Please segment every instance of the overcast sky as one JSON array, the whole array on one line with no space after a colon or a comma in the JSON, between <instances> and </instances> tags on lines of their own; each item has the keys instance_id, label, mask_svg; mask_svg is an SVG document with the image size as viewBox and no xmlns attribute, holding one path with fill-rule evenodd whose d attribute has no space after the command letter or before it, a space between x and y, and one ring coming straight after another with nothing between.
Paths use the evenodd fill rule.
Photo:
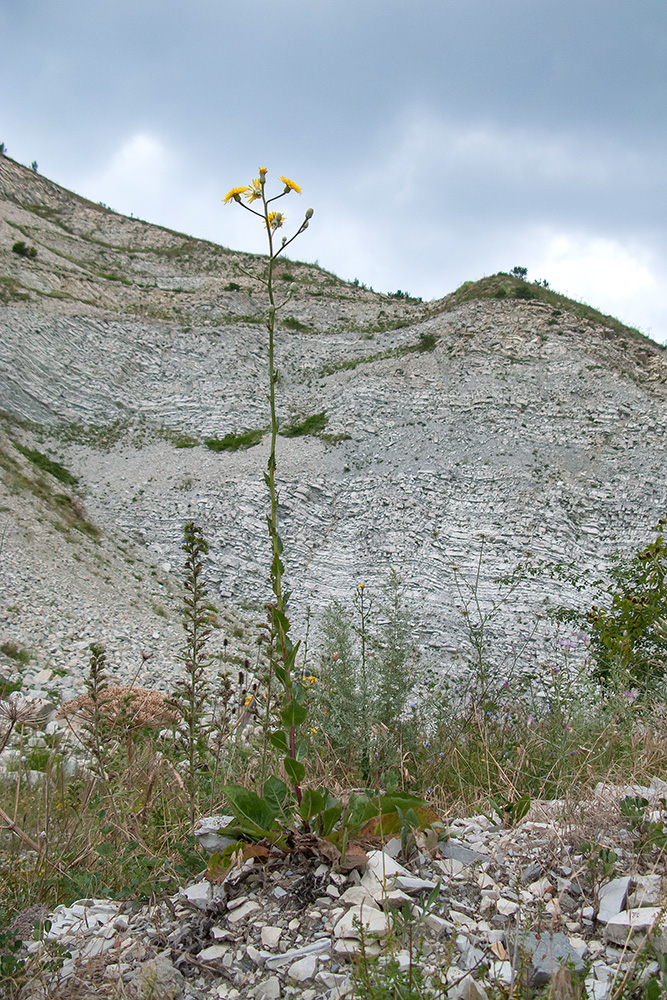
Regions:
<instances>
[{"instance_id":1,"label":"overcast sky","mask_svg":"<svg viewBox=\"0 0 667 1000\"><path fill-rule=\"evenodd\" d=\"M284 173L302 186L303 194L284 201L289 226L311 205L316 212L310 227L294 246L294 255L386 292L400 288L425 299L442 296L466 281L518 265L528 267L530 276L638 327L661 342L667 340L667 0L151 0L2 0L0 7L1 68L0 133L10 156L25 163L37 160L40 173L112 208L238 249L264 250L261 226L237 206L220 203L229 188L249 182L266 165L270 179Z\"/></svg>"}]
</instances>

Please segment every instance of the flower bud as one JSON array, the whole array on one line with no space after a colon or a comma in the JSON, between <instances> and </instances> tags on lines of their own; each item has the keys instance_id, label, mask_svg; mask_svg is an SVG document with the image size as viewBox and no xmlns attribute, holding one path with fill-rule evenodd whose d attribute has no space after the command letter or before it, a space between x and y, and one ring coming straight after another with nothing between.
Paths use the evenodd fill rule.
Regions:
<instances>
[{"instance_id":1,"label":"flower bud","mask_svg":"<svg viewBox=\"0 0 667 1000\"><path fill-rule=\"evenodd\" d=\"M309 220L313 215L313 210L312 208L308 208L305 214L306 221L307 220Z\"/></svg>"}]
</instances>

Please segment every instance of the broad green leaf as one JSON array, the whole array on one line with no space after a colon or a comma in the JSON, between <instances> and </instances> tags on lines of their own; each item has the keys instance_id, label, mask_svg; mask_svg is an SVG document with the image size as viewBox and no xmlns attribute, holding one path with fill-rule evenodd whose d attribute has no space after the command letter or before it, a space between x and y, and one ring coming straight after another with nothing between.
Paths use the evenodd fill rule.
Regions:
<instances>
[{"instance_id":1,"label":"broad green leaf","mask_svg":"<svg viewBox=\"0 0 667 1000\"><path fill-rule=\"evenodd\" d=\"M303 791L302 800L299 807L300 814L303 820L307 821L323 811L325 804L324 796L319 792L308 788Z\"/></svg>"},{"instance_id":2,"label":"broad green leaf","mask_svg":"<svg viewBox=\"0 0 667 1000\"><path fill-rule=\"evenodd\" d=\"M367 821L359 826L358 832L364 836L373 836L395 834L400 833L402 824L401 809L396 807L393 811L373 816ZM438 816L429 806L418 807L414 810L414 816L412 823L416 829L424 830L433 826L434 822L438 822Z\"/></svg>"},{"instance_id":3,"label":"broad green leaf","mask_svg":"<svg viewBox=\"0 0 667 1000\"><path fill-rule=\"evenodd\" d=\"M323 810L320 819L321 825L320 836L326 836L332 832L342 813L342 803L329 806Z\"/></svg>"},{"instance_id":4,"label":"broad green leaf","mask_svg":"<svg viewBox=\"0 0 667 1000\"><path fill-rule=\"evenodd\" d=\"M96 845L95 850L100 856L104 857L108 857L116 852L114 846L108 843L103 843Z\"/></svg>"},{"instance_id":5,"label":"broad green leaf","mask_svg":"<svg viewBox=\"0 0 667 1000\"><path fill-rule=\"evenodd\" d=\"M387 813L397 808L400 808L405 811L411 808L423 807L429 805L426 801L408 792L399 792L397 791L390 794L385 794L380 797L381 813Z\"/></svg>"},{"instance_id":6,"label":"broad green leaf","mask_svg":"<svg viewBox=\"0 0 667 1000\"><path fill-rule=\"evenodd\" d=\"M286 732L279 730L269 734L269 740L272 746L287 754L289 750L288 742Z\"/></svg>"},{"instance_id":7,"label":"broad green leaf","mask_svg":"<svg viewBox=\"0 0 667 1000\"><path fill-rule=\"evenodd\" d=\"M284 764L285 770L291 780L292 780L295 785L302 781L305 775L305 766L302 762L298 761L291 757L286 757L284 760Z\"/></svg>"},{"instance_id":8,"label":"broad green leaf","mask_svg":"<svg viewBox=\"0 0 667 1000\"><path fill-rule=\"evenodd\" d=\"M307 717L308 713L306 708L300 704L293 698L282 707L281 717L283 724L288 728L293 725L297 727L303 723Z\"/></svg>"},{"instance_id":9,"label":"broad green leaf","mask_svg":"<svg viewBox=\"0 0 667 1000\"><path fill-rule=\"evenodd\" d=\"M378 814L378 804L365 795L361 794L351 796L346 816L344 822L345 827L354 832Z\"/></svg>"},{"instance_id":10,"label":"broad green leaf","mask_svg":"<svg viewBox=\"0 0 667 1000\"><path fill-rule=\"evenodd\" d=\"M266 780L263 787L263 796L268 805L277 815L284 811L286 800L289 794L289 789L285 783L275 776L271 775Z\"/></svg>"},{"instance_id":11,"label":"broad green leaf","mask_svg":"<svg viewBox=\"0 0 667 1000\"><path fill-rule=\"evenodd\" d=\"M228 785L223 787L223 791L229 801L231 809L238 821L239 828L253 836L262 837L271 832L274 826L275 814L267 802L252 791L236 785Z\"/></svg>"}]
</instances>

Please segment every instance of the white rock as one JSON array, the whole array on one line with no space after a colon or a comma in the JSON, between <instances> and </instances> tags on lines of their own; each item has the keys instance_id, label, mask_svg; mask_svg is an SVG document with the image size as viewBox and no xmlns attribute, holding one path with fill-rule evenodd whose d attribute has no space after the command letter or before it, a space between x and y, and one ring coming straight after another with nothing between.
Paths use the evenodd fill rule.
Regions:
<instances>
[{"instance_id":1,"label":"white rock","mask_svg":"<svg viewBox=\"0 0 667 1000\"><path fill-rule=\"evenodd\" d=\"M279 1000L281 993L280 982L276 976L272 976L254 989L254 996L255 1000Z\"/></svg>"},{"instance_id":2,"label":"white rock","mask_svg":"<svg viewBox=\"0 0 667 1000\"><path fill-rule=\"evenodd\" d=\"M435 862L436 866L447 876L455 876L461 873L465 867L463 863L453 858L449 858L444 860L439 860Z\"/></svg>"},{"instance_id":3,"label":"white rock","mask_svg":"<svg viewBox=\"0 0 667 1000\"><path fill-rule=\"evenodd\" d=\"M291 979L302 982L313 978L317 970L318 959L316 955L310 954L292 964L288 970L288 975Z\"/></svg>"},{"instance_id":4,"label":"white rock","mask_svg":"<svg viewBox=\"0 0 667 1000\"><path fill-rule=\"evenodd\" d=\"M331 948L331 943L328 937L326 938L318 939L307 945L302 946L277 955L268 956L265 961L266 968L273 970L311 954L321 954L330 952Z\"/></svg>"},{"instance_id":5,"label":"white rock","mask_svg":"<svg viewBox=\"0 0 667 1000\"><path fill-rule=\"evenodd\" d=\"M379 881L383 882L396 876L400 876L411 877L411 873L396 861L390 855L383 851L376 850L368 852L368 860L366 866L366 871L374 874Z\"/></svg>"},{"instance_id":6,"label":"white rock","mask_svg":"<svg viewBox=\"0 0 667 1000\"><path fill-rule=\"evenodd\" d=\"M488 973L488 977L493 981L509 985L512 980L512 967L510 961L503 961L495 960L490 963Z\"/></svg>"},{"instance_id":7,"label":"white rock","mask_svg":"<svg viewBox=\"0 0 667 1000\"><path fill-rule=\"evenodd\" d=\"M584 986L586 990L586 994L589 1000L609 1000L610 994L608 984L590 978L585 980Z\"/></svg>"},{"instance_id":8,"label":"white rock","mask_svg":"<svg viewBox=\"0 0 667 1000\"><path fill-rule=\"evenodd\" d=\"M437 883L432 881L410 876L404 876L398 875L395 880L396 886L401 889L407 892L415 892L423 889L427 889L431 890L436 888Z\"/></svg>"},{"instance_id":9,"label":"white rock","mask_svg":"<svg viewBox=\"0 0 667 1000\"><path fill-rule=\"evenodd\" d=\"M389 919L383 911L362 904L354 907L347 911L334 927L334 937L339 938L357 938L361 935L359 928L363 927L364 933L375 933L384 935L388 932L390 925Z\"/></svg>"},{"instance_id":10,"label":"white rock","mask_svg":"<svg viewBox=\"0 0 667 1000\"><path fill-rule=\"evenodd\" d=\"M462 927L466 929L475 930L477 929L477 921L467 914L451 909L449 914L449 918L456 927Z\"/></svg>"},{"instance_id":11,"label":"white rock","mask_svg":"<svg viewBox=\"0 0 667 1000\"><path fill-rule=\"evenodd\" d=\"M190 903L200 909L205 910L212 899L212 893L211 884L207 881L203 881L187 887L185 890L181 890L179 895L184 898Z\"/></svg>"},{"instance_id":12,"label":"white rock","mask_svg":"<svg viewBox=\"0 0 667 1000\"><path fill-rule=\"evenodd\" d=\"M519 904L513 901L501 897L496 903L497 910L501 915L510 916L516 913L519 908Z\"/></svg>"},{"instance_id":13,"label":"white rock","mask_svg":"<svg viewBox=\"0 0 667 1000\"><path fill-rule=\"evenodd\" d=\"M228 910L231 911L241 907L244 903L248 901L249 897L246 895L241 895L229 900L226 905Z\"/></svg>"},{"instance_id":14,"label":"white rock","mask_svg":"<svg viewBox=\"0 0 667 1000\"><path fill-rule=\"evenodd\" d=\"M471 975L467 974L447 995L452 1000L487 1000L487 994L482 985L476 982Z\"/></svg>"},{"instance_id":15,"label":"white rock","mask_svg":"<svg viewBox=\"0 0 667 1000\"><path fill-rule=\"evenodd\" d=\"M651 939L653 947L660 953L665 953L667 949L667 927L660 921L663 911L660 907L640 907L619 913L607 922L605 933L606 940L622 945L627 941L628 937L636 933L645 934L653 927L655 928Z\"/></svg>"},{"instance_id":16,"label":"white rock","mask_svg":"<svg viewBox=\"0 0 667 1000\"><path fill-rule=\"evenodd\" d=\"M251 913L255 912L261 908L260 904L250 900L245 902L239 907L228 913L227 919L230 924L236 924L247 918Z\"/></svg>"},{"instance_id":17,"label":"white rock","mask_svg":"<svg viewBox=\"0 0 667 1000\"><path fill-rule=\"evenodd\" d=\"M600 888L599 893L599 901L600 903L597 918L599 922L606 923L618 914L622 912L625 906L628 891L631 881L630 876L614 879Z\"/></svg>"},{"instance_id":18,"label":"white rock","mask_svg":"<svg viewBox=\"0 0 667 1000\"><path fill-rule=\"evenodd\" d=\"M370 906L376 907L375 895L362 886L351 886L345 890L340 897L340 901L350 905L358 905L362 904ZM377 888L376 883L374 887Z\"/></svg>"},{"instance_id":19,"label":"white rock","mask_svg":"<svg viewBox=\"0 0 667 1000\"><path fill-rule=\"evenodd\" d=\"M282 928L276 926L266 925L262 927L261 934L261 942L264 947L273 949L277 947L280 938L282 933Z\"/></svg>"},{"instance_id":20,"label":"white rock","mask_svg":"<svg viewBox=\"0 0 667 1000\"><path fill-rule=\"evenodd\" d=\"M262 965L264 960L263 954L255 947L251 944L249 944L246 949L247 955L256 965Z\"/></svg>"},{"instance_id":21,"label":"white rock","mask_svg":"<svg viewBox=\"0 0 667 1000\"><path fill-rule=\"evenodd\" d=\"M215 961L223 957L230 949L229 945L219 944L208 946L208 947L199 952L197 959L203 962Z\"/></svg>"},{"instance_id":22,"label":"white rock","mask_svg":"<svg viewBox=\"0 0 667 1000\"><path fill-rule=\"evenodd\" d=\"M351 957L356 955L360 952L361 946L360 940L353 938L340 938L334 942L334 952L337 954ZM364 947L364 951L367 956L376 957L380 955L381 951L380 945L376 942L367 942Z\"/></svg>"},{"instance_id":23,"label":"white rock","mask_svg":"<svg viewBox=\"0 0 667 1000\"><path fill-rule=\"evenodd\" d=\"M634 887L628 895L627 902L628 909L633 908L659 905L665 898L665 894L662 884L663 880L660 874L651 874L644 876L639 875L633 877Z\"/></svg>"}]
</instances>

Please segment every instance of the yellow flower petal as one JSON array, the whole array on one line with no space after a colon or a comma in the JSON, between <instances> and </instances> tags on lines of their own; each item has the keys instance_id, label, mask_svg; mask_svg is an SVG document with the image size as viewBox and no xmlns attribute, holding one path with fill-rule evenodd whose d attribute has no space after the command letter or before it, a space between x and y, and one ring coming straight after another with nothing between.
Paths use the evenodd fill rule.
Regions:
<instances>
[{"instance_id":1,"label":"yellow flower petal","mask_svg":"<svg viewBox=\"0 0 667 1000\"><path fill-rule=\"evenodd\" d=\"M262 186L263 180L261 179L253 179L251 186L247 188L245 196L249 203L251 203L255 200L260 199L262 195Z\"/></svg>"},{"instance_id":2,"label":"yellow flower petal","mask_svg":"<svg viewBox=\"0 0 667 1000\"><path fill-rule=\"evenodd\" d=\"M291 191L293 190L297 193L301 193L301 187L285 176L281 176L280 179L285 185L286 190Z\"/></svg>"},{"instance_id":3,"label":"yellow flower petal","mask_svg":"<svg viewBox=\"0 0 667 1000\"><path fill-rule=\"evenodd\" d=\"M248 189L245 185L240 187L236 187L231 189L225 197L223 202L226 204L233 200L240 200L239 196L247 191Z\"/></svg>"}]
</instances>

